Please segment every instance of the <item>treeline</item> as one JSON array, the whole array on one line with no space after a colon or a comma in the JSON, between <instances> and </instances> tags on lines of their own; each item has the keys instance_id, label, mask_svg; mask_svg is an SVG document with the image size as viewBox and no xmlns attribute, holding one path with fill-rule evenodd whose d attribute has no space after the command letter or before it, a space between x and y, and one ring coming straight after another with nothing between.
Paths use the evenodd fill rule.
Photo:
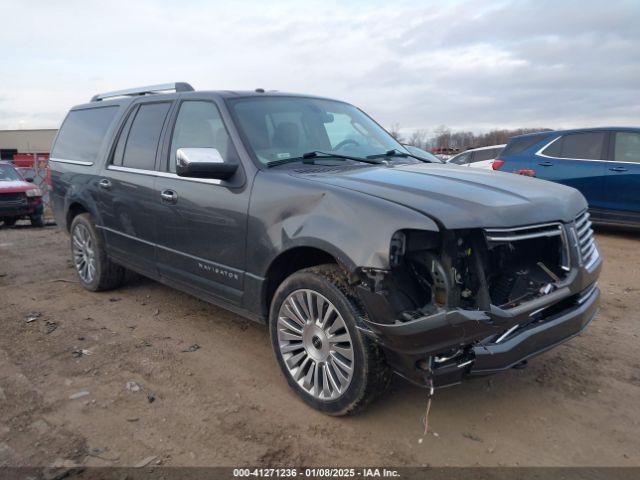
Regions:
<instances>
[{"instance_id":1,"label":"treeline","mask_svg":"<svg viewBox=\"0 0 640 480\"><path fill-rule=\"evenodd\" d=\"M426 150L433 148L454 148L462 151L471 148L475 148L493 145L506 144L510 137L523 134L552 130L548 128L497 129L485 133L479 134L469 131L458 131L454 132L449 128L443 125L436 128L431 136L427 130L415 130L409 135L403 135L399 124L393 124L389 131L401 143L413 145Z\"/></svg>"}]
</instances>

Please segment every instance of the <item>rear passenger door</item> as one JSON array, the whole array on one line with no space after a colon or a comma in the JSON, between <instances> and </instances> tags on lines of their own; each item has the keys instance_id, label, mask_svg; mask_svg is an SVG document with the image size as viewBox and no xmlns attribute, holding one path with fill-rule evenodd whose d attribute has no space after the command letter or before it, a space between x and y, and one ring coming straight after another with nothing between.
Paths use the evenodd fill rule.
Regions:
<instances>
[{"instance_id":1,"label":"rear passenger door","mask_svg":"<svg viewBox=\"0 0 640 480\"><path fill-rule=\"evenodd\" d=\"M104 232L109 254L126 266L152 277L157 277L155 262L156 225L155 220L159 207L155 189L156 162L161 135L172 103L164 101L138 104L131 109L120 131L106 168L98 180L100 208L103 213L100 227Z\"/></svg>"},{"instance_id":2,"label":"rear passenger door","mask_svg":"<svg viewBox=\"0 0 640 480\"><path fill-rule=\"evenodd\" d=\"M163 172L159 172L153 200L159 209L157 251L159 274L176 286L204 298L236 304L241 303L244 282L247 218L250 190L247 185L244 170L218 105L211 99L184 99L173 114L172 127L168 132L163 151ZM180 148L216 148L224 160L241 165L233 177L226 181L210 179L180 177L176 175L176 151Z\"/></svg>"},{"instance_id":3,"label":"rear passenger door","mask_svg":"<svg viewBox=\"0 0 640 480\"><path fill-rule=\"evenodd\" d=\"M628 212L632 217L640 217L640 132L618 131L612 133L611 145L609 157L606 167L605 189L607 196L604 207L608 209ZM634 218L636 222L639 218Z\"/></svg>"},{"instance_id":4,"label":"rear passenger door","mask_svg":"<svg viewBox=\"0 0 640 480\"><path fill-rule=\"evenodd\" d=\"M586 198L590 207L601 208L607 199L604 190L604 177L606 173L606 154L608 142L608 131L593 131L568 134L562 136L553 141L537 154L531 167L535 172L535 177L564 184L578 189Z\"/></svg>"}]
</instances>

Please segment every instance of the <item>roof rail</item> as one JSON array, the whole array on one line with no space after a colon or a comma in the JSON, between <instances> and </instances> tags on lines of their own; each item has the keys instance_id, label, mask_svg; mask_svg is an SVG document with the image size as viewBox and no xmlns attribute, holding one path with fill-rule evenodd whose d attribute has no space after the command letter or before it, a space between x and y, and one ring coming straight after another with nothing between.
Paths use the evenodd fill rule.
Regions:
<instances>
[{"instance_id":1,"label":"roof rail","mask_svg":"<svg viewBox=\"0 0 640 480\"><path fill-rule=\"evenodd\" d=\"M148 86L134 88L115 91L98 94L91 98L91 102L101 101L110 98L126 96L140 96L169 91L181 92L194 91L194 89L190 84L183 82L174 82L176 83L171 83Z\"/></svg>"}]
</instances>

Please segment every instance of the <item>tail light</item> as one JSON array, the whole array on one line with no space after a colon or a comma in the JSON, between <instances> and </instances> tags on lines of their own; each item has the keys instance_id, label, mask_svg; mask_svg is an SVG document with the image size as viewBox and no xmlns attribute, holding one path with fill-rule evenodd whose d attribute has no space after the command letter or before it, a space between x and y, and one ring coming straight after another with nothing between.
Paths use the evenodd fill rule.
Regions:
<instances>
[{"instance_id":1,"label":"tail light","mask_svg":"<svg viewBox=\"0 0 640 480\"><path fill-rule=\"evenodd\" d=\"M493 170L497 170L501 168L505 162L504 160L500 159L495 159L492 164L492 168Z\"/></svg>"}]
</instances>

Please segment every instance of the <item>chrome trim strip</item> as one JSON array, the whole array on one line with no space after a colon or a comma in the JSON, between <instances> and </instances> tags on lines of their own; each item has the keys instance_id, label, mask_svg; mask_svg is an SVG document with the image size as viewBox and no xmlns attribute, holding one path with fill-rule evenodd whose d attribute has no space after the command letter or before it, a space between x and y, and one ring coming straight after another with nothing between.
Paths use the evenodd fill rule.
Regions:
<instances>
[{"instance_id":1,"label":"chrome trim strip","mask_svg":"<svg viewBox=\"0 0 640 480\"><path fill-rule=\"evenodd\" d=\"M531 239L536 238L547 237L560 236L561 234L560 228L558 230L538 232L529 234L516 235L500 237L501 236L487 236L488 241L517 241Z\"/></svg>"},{"instance_id":2,"label":"chrome trim strip","mask_svg":"<svg viewBox=\"0 0 640 480\"><path fill-rule=\"evenodd\" d=\"M74 160L65 159L50 157L49 160L54 162L72 164L86 166L90 166L94 164L94 162L93 162Z\"/></svg>"},{"instance_id":3,"label":"chrome trim strip","mask_svg":"<svg viewBox=\"0 0 640 480\"><path fill-rule=\"evenodd\" d=\"M156 177L169 178L186 181L199 183L203 183L215 185L219 185L223 182L218 179L209 179L185 177L181 177L174 173L154 171L113 165L109 165L106 170L110 170L138 174Z\"/></svg>"},{"instance_id":4,"label":"chrome trim strip","mask_svg":"<svg viewBox=\"0 0 640 480\"><path fill-rule=\"evenodd\" d=\"M577 300L578 305L580 305L586 302L593 294L597 286L597 282L594 282L591 287L588 287L588 290L582 294L581 294Z\"/></svg>"},{"instance_id":5,"label":"chrome trim strip","mask_svg":"<svg viewBox=\"0 0 640 480\"><path fill-rule=\"evenodd\" d=\"M152 242L147 241L131 235L118 231L102 225L96 225L95 224L96 228L108 231L115 234L123 236L130 239L144 243L151 246L156 246L156 244Z\"/></svg>"},{"instance_id":6,"label":"chrome trim strip","mask_svg":"<svg viewBox=\"0 0 640 480\"><path fill-rule=\"evenodd\" d=\"M96 225L96 228L108 231L115 234L152 246L177 254L202 262L218 267L231 272L240 274L244 274L244 271L225 265L221 264L199 257L183 252L152 242L145 240L139 238L119 231L102 225Z\"/></svg>"},{"instance_id":7,"label":"chrome trim strip","mask_svg":"<svg viewBox=\"0 0 640 480\"><path fill-rule=\"evenodd\" d=\"M535 225L531 225L519 227L505 228L487 228L484 230L491 233L508 232L512 232L516 231L537 229L549 227L559 227L563 224L556 222L540 224Z\"/></svg>"}]
</instances>

